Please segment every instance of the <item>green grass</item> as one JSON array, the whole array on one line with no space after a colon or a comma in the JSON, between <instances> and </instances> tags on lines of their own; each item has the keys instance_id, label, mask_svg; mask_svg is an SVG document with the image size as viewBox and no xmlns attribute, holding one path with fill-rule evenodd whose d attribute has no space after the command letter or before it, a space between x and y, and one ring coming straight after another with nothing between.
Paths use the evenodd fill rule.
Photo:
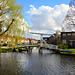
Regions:
<instances>
[{"instance_id":1,"label":"green grass","mask_svg":"<svg viewBox=\"0 0 75 75\"><path fill-rule=\"evenodd\" d=\"M62 54L74 55L75 55L75 53L71 53L65 52L59 52Z\"/></svg>"},{"instance_id":2,"label":"green grass","mask_svg":"<svg viewBox=\"0 0 75 75\"><path fill-rule=\"evenodd\" d=\"M64 50L75 51L75 49L66 49Z\"/></svg>"},{"instance_id":3,"label":"green grass","mask_svg":"<svg viewBox=\"0 0 75 75\"><path fill-rule=\"evenodd\" d=\"M11 48L8 49L0 48L0 52L13 52L13 49Z\"/></svg>"},{"instance_id":4,"label":"green grass","mask_svg":"<svg viewBox=\"0 0 75 75\"><path fill-rule=\"evenodd\" d=\"M19 50L26 50L28 48L26 47L24 48L19 48Z\"/></svg>"},{"instance_id":5,"label":"green grass","mask_svg":"<svg viewBox=\"0 0 75 75\"><path fill-rule=\"evenodd\" d=\"M75 55L75 53L71 53L65 52L61 52L59 53L64 54ZM75 51L75 49L65 49L63 50Z\"/></svg>"}]
</instances>

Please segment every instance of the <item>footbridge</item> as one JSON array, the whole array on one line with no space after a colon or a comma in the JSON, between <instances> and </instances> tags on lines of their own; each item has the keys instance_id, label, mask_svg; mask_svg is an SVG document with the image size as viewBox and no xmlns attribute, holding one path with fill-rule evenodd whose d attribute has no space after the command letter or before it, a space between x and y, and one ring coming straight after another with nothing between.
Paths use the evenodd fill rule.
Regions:
<instances>
[{"instance_id":1,"label":"footbridge","mask_svg":"<svg viewBox=\"0 0 75 75\"><path fill-rule=\"evenodd\" d=\"M25 45L20 47L20 46L13 49L14 52L16 48L17 49L18 49L19 52L24 51L26 51L30 53L31 51L32 53L32 49L35 47L37 47L39 51L39 53L43 53L43 50L44 48L50 50L54 51L55 53L66 52L71 53L75 53L75 52L61 49L58 49L58 45L47 44L47 42L43 39L43 35L53 35L51 34L47 34L39 33L35 33L29 32L32 34L36 34L41 35L40 42L40 44L38 45ZM20 48L21 48L21 49L20 50Z\"/></svg>"},{"instance_id":2,"label":"footbridge","mask_svg":"<svg viewBox=\"0 0 75 75\"><path fill-rule=\"evenodd\" d=\"M38 45L30 45L18 46L16 48L14 47L13 51L19 51L19 52L23 51L32 52L33 47L38 47L39 51L39 52L43 51L43 48L52 50L53 49L58 49L58 46L57 45L47 44L47 42L43 39L43 35L49 35L49 36L53 34L47 34L41 33L37 33L29 32L32 34L36 34L41 36L40 39L40 44Z\"/></svg>"},{"instance_id":3,"label":"footbridge","mask_svg":"<svg viewBox=\"0 0 75 75\"><path fill-rule=\"evenodd\" d=\"M41 35L40 40L40 46L43 47L51 49L58 49L58 46L56 45L49 44L43 39L43 35L53 35L51 34L47 34L41 33L37 33L29 32L32 34L36 34Z\"/></svg>"},{"instance_id":4,"label":"footbridge","mask_svg":"<svg viewBox=\"0 0 75 75\"><path fill-rule=\"evenodd\" d=\"M43 35L49 35L49 36L53 34L47 34L41 33L37 33L29 32L32 34L36 34L41 36L40 39L39 52L42 52L43 48L49 49L52 50L57 50L58 48L58 46L56 45L49 44L43 39Z\"/></svg>"}]
</instances>

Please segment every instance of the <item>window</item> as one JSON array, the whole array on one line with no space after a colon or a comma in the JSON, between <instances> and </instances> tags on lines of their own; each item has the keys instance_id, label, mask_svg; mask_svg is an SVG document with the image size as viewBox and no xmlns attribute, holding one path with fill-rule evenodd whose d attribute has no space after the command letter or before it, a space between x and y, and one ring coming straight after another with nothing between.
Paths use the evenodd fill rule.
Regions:
<instances>
[{"instance_id":1,"label":"window","mask_svg":"<svg viewBox=\"0 0 75 75\"><path fill-rule=\"evenodd\" d=\"M62 40L63 43L66 44L66 40Z\"/></svg>"},{"instance_id":2,"label":"window","mask_svg":"<svg viewBox=\"0 0 75 75\"><path fill-rule=\"evenodd\" d=\"M75 33L72 33L72 35L75 35Z\"/></svg>"},{"instance_id":3,"label":"window","mask_svg":"<svg viewBox=\"0 0 75 75\"><path fill-rule=\"evenodd\" d=\"M62 36L66 36L65 32L63 35L62 33Z\"/></svg>"},{"instance_id":4,"label":"window","mask_svg":"<svg viewBox=\"0 0 75 75\"><path fill-rule=\"evenodd\" d=\"M67 33L68 36L72 35L70 34L72 33Z\"/></svg>"}]
</instances>

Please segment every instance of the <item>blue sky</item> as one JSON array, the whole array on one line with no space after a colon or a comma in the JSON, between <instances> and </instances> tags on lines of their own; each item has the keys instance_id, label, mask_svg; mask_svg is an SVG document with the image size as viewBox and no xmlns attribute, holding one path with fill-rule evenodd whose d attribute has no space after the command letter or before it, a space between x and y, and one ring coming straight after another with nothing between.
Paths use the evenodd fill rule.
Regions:
<instances>
[{"instance_id":1,"label":"blue sky","mask_svg":"<svg viewBox=\"0 0 75 75\"><path fill-rule=\"evenodd\" d=\"M69 6L68 6L71 0L15 0L21 5L23 5L23 11L26 13L23 13L24 18L26 22L27 22L30 27L30 31L33 32L50 33L48 34L52 33L53 34L56 30L60 30L61 28L62 23L69 8ZM35 37L36 38L37 38L36 34ZM33 36L29 37L32 38L32 37Z\"/></svg>"},{"instance_id":2,"label":"blue sky","mask_svg":"<svg viewBox=\"0 0 75 75\"><path fill-rule=\"evenodd\" d=\"M29 5L33 5L37 8L43 5L53 7L56 5L65 4L70 4L68 3L72 0L16 0L18 3L23 5L24 6L24 10L27 11L30 9Z\"/></svg>"},{"instance_id":3,"label":"blue sky","mask_svg":"<svg viewBox=\"0 0 75 75\"><path fill-rule=\"evenodd\" d=\"M25 12L29 11L30 7L30 5L34 5L37 9L38 8L43 5L53 7L56 5L65 4L69 5L67 4L69 4L71 0L16 0L19 4L23 5L23 11L26 13L23 14L25 19L28 23L29 24L30 24L29 21L28 17L27 19L28 14Z\"/></svg>"}]
</instances>

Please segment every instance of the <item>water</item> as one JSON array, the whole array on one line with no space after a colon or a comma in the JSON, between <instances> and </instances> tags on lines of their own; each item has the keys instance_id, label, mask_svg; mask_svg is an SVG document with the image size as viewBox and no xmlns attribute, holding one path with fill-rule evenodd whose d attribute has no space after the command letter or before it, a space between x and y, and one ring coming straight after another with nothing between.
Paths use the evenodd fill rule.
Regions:
<instances>
[{"instance_id":1,"label":"water","mask_svg":"<svg viewBox=\"0 0 75 75\"><path fill-rule=\"evenodd\" d=\"M37 50L33 50L33 52L29 54L29 53L24 52L20 53L15 53L17 52L13 53L14 52L8 53L0 53L0 75L75 75L75 56L68 55L52 54L51 53L51 52L46 50L42 53L44 54L39 54Z\"/></svg>"}]
</instances>

